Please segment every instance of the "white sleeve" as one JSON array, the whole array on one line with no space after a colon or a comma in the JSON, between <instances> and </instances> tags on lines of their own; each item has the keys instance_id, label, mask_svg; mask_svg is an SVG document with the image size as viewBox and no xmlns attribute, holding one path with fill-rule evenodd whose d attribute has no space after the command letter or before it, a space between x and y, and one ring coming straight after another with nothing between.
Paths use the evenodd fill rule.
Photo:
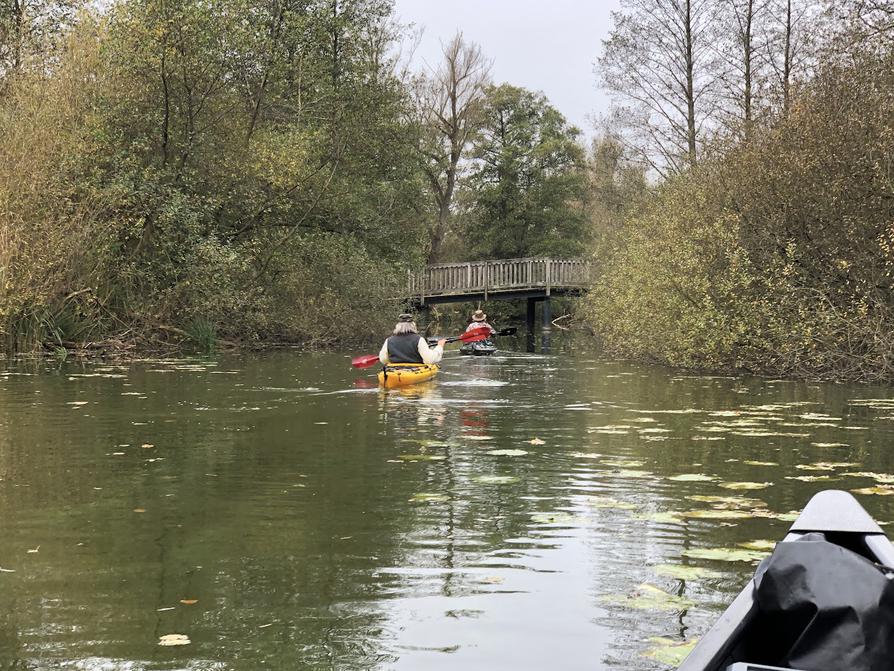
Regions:
<instances>
[{"instance_id":1,"label":"white sleeve","mask_svg":"<svg viewBox=\"0 0 894 671\"><path fill-rule=\"evenodd\" d=\"M386 365L389 363L388 348L388 344L386 340L381 349L379 353L379 359L381 363Z\"/></svg>"},{"instance_id":2,"label":"white sleeve","mask_svg":"<svg viewBox=\"0 0 894 671\"><path fill-rule=\"evenodd\" d=\"M421 337L418 342L417 349L425 364L435 364L441 361L443 354L443 349L441 346L429 347L425 338Z\"/></svg>"}]
</instances>

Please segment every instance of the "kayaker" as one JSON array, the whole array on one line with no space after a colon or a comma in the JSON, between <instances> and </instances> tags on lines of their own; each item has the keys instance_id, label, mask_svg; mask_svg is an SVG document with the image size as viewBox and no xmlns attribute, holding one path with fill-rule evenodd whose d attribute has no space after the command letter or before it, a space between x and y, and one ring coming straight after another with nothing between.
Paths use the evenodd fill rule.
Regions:
<instances>
[{"instance_id":1,"label":"kayaker","mask_svg":"<svg viewBox=\"0 0 894 671\"><path fill-rule=\"evenodd\" d=\"M411 314L404 313L400 315L392 334L384 343L379 354L379 359L384 365L402 363L436 364L442 360L446 339L439 339L435 347L430 348L425 338L421 337L418 333L417 327Z\"/></svg>"},{"instance_id":2,"label":"kayaker","mask_svg":"<svg viewBox=\"0 0 894 671\"><path fill-rule=\"evenodd\" d=\"M485 327L489 328L492 335L497 332L487 321L487 315L481 309L477 309L473 314L471 318L471 322L467 327L466 332Z\"/></svg>"}]
</instances>

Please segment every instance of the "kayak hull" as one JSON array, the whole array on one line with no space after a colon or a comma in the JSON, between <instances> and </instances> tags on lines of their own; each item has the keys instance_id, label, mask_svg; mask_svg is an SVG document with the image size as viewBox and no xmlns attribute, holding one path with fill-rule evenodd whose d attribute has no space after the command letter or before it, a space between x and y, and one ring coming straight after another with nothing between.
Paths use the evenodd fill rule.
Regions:
<instances>
[{"instance_id":1,"label":"kayak hull","mask_svg":"<svg viewBox=\"0 0 894 671\"><path fill-rule=\"evenodd\" d=\"M430 380L441 370L437 364L419 364L413 363L411 364L390 364L382 371L378 372L378 378L379 386L386 388L393 388L406 386L416 384Z\"/></svg>"},{"instance_id":2,"label":"kayak hull","mask_svg":"<svg viewBox=\"0 0 894 671\"><path fill-rule=\"evenodd\" d=\"M459 350L461 355L472 356L488 356L496 352L497 349L493 342L489 340L482 341L464 344Z\"/></svg>"},{"instance_id":3,"label":"kayak hull","mask_svg":"<svg viewBox=\"0 0 894 671\"><path fill-rule=\"evenodd\" d=\"M859 552L867 560L894 569L894 548L881 529L849 493L836 490L824 490L812 498L781 543L796 541L805 534L819 532L830 542ZM733 601L722 616L703 637L679 667L677 671L719 671L752 669L773 669L778 668L749 664L742 651L742 642L761 627L760 616L757 606L753 579Z\"/></svg>"}]
</instances>

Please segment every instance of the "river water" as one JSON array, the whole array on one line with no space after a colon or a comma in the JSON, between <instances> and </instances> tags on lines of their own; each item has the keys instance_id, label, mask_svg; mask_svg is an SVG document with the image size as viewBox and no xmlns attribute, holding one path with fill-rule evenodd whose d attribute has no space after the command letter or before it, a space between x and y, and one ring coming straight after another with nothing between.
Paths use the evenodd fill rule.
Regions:
<instances>
[{"instance_id":1,"label":"river water","mask_svg":"<svg viewBox=\"0 0 894 671\"><path fill-rule=\"evenodd\" d=\"M827 488L858 490L857 498L881 523L894 519L889 477L893 472L894 389L694 375L569 353L465 359L449 354L437 382L384 393L372 386L370 374L352 370L348 355L282 352L260 356L140 361L125 364L20 362L5 366L0 382L0 669L142 670L373 669L600 670L669 669L682 644L704 632L753 572L755 564L814 492ZM185 645L164 646L172 633Z\"/></svg>"}]
</instances>

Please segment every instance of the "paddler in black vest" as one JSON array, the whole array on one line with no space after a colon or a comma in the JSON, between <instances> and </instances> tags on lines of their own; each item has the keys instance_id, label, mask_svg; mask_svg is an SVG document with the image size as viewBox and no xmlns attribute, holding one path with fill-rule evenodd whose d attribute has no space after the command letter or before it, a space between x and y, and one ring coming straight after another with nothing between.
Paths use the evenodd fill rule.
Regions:
<instances>
[{"instance_id":1,"label":"paddler in black vest","mask_svg":"<svg viewBox=\"0 0 894 671\"><path fill-rule=\"evenodd\" d=\"M425 338L419 336L412 314L401 314L392 334L384 343L379 354L379 359L384 365L402 363L434 364L440 362L443 355L446 339L440 339L435 347L430 348Z\"/></svg>"}]
</instances>

